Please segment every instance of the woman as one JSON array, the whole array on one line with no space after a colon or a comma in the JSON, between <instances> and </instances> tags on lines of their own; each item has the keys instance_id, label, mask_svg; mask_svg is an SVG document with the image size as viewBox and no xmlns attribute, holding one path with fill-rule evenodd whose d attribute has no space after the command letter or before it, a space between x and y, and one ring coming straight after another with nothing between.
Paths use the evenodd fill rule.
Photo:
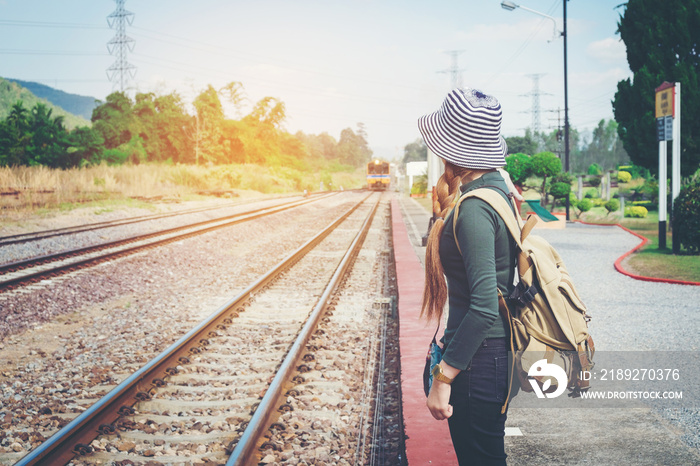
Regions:
<instances>
[{"instance_id":1,"label":"woman","mask_svg":"<svg viewBox=\"0 0 700 466\"><path fill-rule=\"evenodd\" d=\"M509 186L497 169L505 165L506 145L500 134L501 106L495 98L473 89L457 89L449 93L440 110L419 119L419 128L428 147L444 161L445 171L437 183L433 209L439 218L432 227L427 243L425 268L426 278L421 316L440 321L447 300L449 312L443 339L443 359L435 371L427 405L434 418L448 421L453 444L460 465L504 465L506 458L504 447L504 428L507 412L501 412L508 392L508 325L499 314L498 289L507 297L514 279L515 246L502 219L489 204L479 198L468 198L460 204L456 225L452 208L459 195L474 189L495 189L508 199Z\"/></svg>"}]
</instances>

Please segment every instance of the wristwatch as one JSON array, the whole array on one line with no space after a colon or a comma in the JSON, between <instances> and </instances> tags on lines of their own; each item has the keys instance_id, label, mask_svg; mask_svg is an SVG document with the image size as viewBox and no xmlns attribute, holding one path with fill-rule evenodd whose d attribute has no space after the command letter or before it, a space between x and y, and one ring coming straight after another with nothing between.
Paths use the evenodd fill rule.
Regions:
<instances>
[{"instance_id":1,"label":"wristwatch","mask_svg":"<svg viewBox=\"0 0 700 466\"><path fill-rule=\"evenodd\" d=\"M443 370L440 364L436 364L433 368L431 372L432 375L435 381L436 380L447 384L451 384L453 382L454 378L450 378L446 376L443 372Z\"/></svg>"}]
</instances>

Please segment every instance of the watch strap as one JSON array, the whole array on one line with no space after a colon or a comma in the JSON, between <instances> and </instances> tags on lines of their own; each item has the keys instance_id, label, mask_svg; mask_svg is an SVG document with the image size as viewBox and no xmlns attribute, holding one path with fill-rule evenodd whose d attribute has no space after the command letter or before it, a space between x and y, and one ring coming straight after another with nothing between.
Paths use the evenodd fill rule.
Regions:
<instances>
[{"instance_id":1,"label":"watch strap","mask_svg":"<svg viewBox=\"0 0 700 466\"><path fill-rule=\"evenodd\" d=\"M440 364L436 364L433 368L431 372L432 375L434 379L435 380L448 384L452 383L454 379L452 378L447 377L443 372L442 368Z\"/></svg>"}]
</instances>

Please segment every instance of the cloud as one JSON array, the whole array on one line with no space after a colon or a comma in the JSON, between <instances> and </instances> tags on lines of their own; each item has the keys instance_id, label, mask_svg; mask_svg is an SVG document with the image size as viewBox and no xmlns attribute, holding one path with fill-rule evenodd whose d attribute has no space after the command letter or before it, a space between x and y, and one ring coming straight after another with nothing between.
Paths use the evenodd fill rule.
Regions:
<instances>
[{"instance_id":1,"label":"cloud","mask_svg":"<svg viewBox=\"0 0 700 466\"><path fill-rule=\"evenodd\" d=\"M600 61L604 63L615 63L624 62L626 59L626 48L624 42L614 37L609 37L604 39L590 43L586 50L587 55L592 58Z\"/></svg>"}]
</instances>

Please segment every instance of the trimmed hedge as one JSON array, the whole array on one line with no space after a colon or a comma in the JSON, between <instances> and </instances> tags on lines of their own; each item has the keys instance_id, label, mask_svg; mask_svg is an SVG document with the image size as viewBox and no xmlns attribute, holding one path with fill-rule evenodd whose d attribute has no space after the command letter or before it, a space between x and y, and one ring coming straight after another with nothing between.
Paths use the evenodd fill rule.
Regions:
<instances>
[{"instance_id":1,"label":"trimmed hedge","mask_svg":"<svg viewBox=\"0 0 700 466\"><path fill-rule=\"evenodd\" d=\"M644 218L648 215L648 211L645 207L639 206L634 206L630 207L626 207L625 210L625 217L640 218Z\"/></svg>"},{"instance_id":2,"label":"trimmed hedge","mask_svg":"<svg viewBox=\"0 0 700 466\"><path fill-rule=\"evenodd\" d=\"M632 177L632 176L629 172L625 171L619 171L617 175L618 182L621 183L627 183L631 181Z\"/></svg>"},{"instance_id":3,"label":"trimmed hedge","mask_svg":"<svg viewBox=\"0 0 700 466\"><path fill-rule=\"evenodd\" d=\"M674 203L672 220L673 230L673 234L678 236L681 245L687 249L691 254L700 254L700 181L695 182L682 188Z\"/></svg>"},{"instance_id":4,"label":"trimmed hedge","mask_svg":"<svg viewBox=\"0 0 700 466\"><path fill-rule=\"evenodd\" d=\"M612 200L606 202L604 205L605 209L610 213L618 211L620 208L620 202L616 199L610 199Z\"/></svg>"},{"instance_id":5,"label":"trimmed hedge","mask_svg":"<svg viewBox=\"0 0 700 466\"><path fill-rule=\"evenodd\" d=\"M591 200L587 198L585 198L576 202L575 206L581 213L586 212L590 210L593 206L593 204Z\"/></svg>"}]
</instances>

